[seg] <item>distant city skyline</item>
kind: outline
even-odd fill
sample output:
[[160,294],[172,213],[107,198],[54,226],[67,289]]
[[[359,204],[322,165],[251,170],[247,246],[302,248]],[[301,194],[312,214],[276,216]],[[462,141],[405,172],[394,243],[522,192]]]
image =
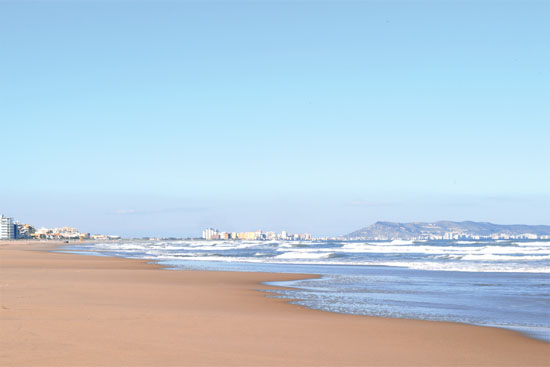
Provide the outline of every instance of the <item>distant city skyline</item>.
[[[310,233],[294,233],[284,230],[280,232],[262,229],[239,231],[229,231],[216,229],[211,227],[203,229],[201,236],[137,236],[137,238],[150,240],[169,239],[215,240],[228,241],[236,240],[253,241],[283,241],[368,240],[383,241],[404,240],[408,241],[449,240],[550,240],[550,225],[526,225],[522,224],[506,225],[484,222],[465,221],[457,222],[450,221],[424,222],[409,222],[411,223],[379,221],[367,227],[361,228],[345,235],[333,236],[314,236]],[[102,241],[107,240],[136,239],[136,236],[124,236],[109,234],[90,233],[74,227],[64,226],[50,228],[21,222],[11,217],[0,214],[0,240],[71,240],[75,241],[94,240]]]
[[380,220],[402,222],[448,220],[470,220],[509,224],[550,224],[550,116],[547,105],[549,94],[548,2],[508,2],[368,1],[346,2],[192,2],[104,1],[60,2],[1,1],[0,6],[0,32],[3,36],[0,75],[0,154],[3,158],[0,180],[0,211],[23,222],[47,227],[70,226],[97,233],[109,233],[125,236],[200,236],[203,228],[211,227],[234,231],[261,228],[326,236],[342,235]]

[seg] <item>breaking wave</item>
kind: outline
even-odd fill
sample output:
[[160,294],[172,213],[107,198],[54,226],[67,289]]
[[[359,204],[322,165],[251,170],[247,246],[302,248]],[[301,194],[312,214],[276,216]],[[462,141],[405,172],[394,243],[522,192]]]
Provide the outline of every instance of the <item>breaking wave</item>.
[[527,272],[550,273],[550,241],[429,241],[423,242],[402,240],[358,242],[328,241],[204,241],[129,241],[129,240],[80,245],[73,247],[106,255],[159,260],[205,261],[301,264],[377,266],[390,266],[429,270],[484,272]]

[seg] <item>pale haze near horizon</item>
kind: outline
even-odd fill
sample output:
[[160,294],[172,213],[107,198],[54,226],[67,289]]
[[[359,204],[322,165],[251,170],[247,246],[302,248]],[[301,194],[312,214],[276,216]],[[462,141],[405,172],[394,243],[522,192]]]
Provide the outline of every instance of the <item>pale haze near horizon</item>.
[[548,2],[427,2],[235,2],[133,1],[19,2],[1,1],[0,6],[0,152],[3,158],[0,180],[0,212],[37,226],[77,226],[81,231],[136,236],[197,236],[205,226],[229,231],[282,230],[327,235],[345,234],[378,220],[401,221],[474,220],[501,223],[550,224],[550,161]]

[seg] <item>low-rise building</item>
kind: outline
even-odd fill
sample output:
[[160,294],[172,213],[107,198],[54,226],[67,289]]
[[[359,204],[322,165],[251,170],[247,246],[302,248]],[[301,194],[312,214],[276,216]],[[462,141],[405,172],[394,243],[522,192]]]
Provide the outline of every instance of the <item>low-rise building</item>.
[[32,225],[20,223],[16,223],[15,226],[15,238],[20,239],[30,239],[35,232],[35,228]]

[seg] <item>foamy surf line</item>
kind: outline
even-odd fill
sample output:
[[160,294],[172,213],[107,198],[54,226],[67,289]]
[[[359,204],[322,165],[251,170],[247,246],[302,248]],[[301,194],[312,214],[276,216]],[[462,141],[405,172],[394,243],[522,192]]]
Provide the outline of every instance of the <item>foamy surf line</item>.
[[285,263],[292,264],[388,266],[404,267],[414,269],[449,271],[490,272],[550,273],[550,242],[545,241],[523,242],[514,241],[502,242],[475,241],[421,242],[405,241],[348,243],[344,242],[310,242],[214,241],[136,241],[132,242],[99,243],[92,246],[94,251],[109,253],[119,256],[155,260],[190,260],[203,261],[207,259],[212,261],[254,263]]

